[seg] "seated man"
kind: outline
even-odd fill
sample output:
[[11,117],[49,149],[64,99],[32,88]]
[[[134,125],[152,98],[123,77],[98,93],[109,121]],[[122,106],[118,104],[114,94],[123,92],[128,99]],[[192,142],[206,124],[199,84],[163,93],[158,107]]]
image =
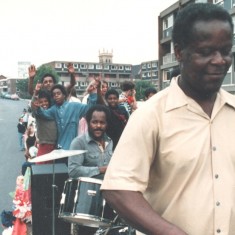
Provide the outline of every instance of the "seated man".
[[112,155],[112,151],[113,143],[111,139],[106,135],[107,121],[110,116],[110,112],[105,106],[101,105],[95,105],[88,110],[86,114],[86,120],[88,124],[88,132],[79,137],[76,137],[72,142],[70,146],[70,150],[86,150],[88,151],[76,157],[70,157],[68,163],[69,176],[72,178],[85,177],[93,177],[102,179],[105,172],[108,164]]
[[[107,122],[110,116],[109,110],[103,105],[95,105],[88,110],[86,114],[86,119],[88,126],[88,132],[74,139],[73,140],[70,146],[70,150],[86,150],[88,151],[77,156],[69,157],[68,164],[68,168],[70,178],[87,177],[91,177],[96,178],[103,179],[108,164],[111,158],[112,154],[112,149],[113,145],[112,141],[106,134]],[[79,234],[93,235],[97,229],[84,226],[79,226]],[[109,212],[112,213],[112,210]]]

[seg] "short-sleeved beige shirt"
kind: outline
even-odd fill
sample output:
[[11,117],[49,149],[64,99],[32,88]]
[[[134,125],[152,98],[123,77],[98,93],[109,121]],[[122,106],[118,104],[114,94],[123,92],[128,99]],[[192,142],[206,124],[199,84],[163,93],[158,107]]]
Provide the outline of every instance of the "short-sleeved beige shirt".
[[185,95],[179,87],[175,77],[169,87],[154,96],[132,114],[111,160],[101,189],[140,191],[153,207],[155,211],[167,220],[177,225],[190,235],[235,235],[235,97],[221,89],[217,95],[211,118],[207,116],[200,106],[192,99]]

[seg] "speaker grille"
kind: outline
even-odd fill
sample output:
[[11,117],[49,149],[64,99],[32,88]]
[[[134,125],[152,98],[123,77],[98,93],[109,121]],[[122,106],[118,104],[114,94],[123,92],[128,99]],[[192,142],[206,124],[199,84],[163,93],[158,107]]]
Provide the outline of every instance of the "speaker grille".
[[[42,165],[32,165],[31,168],[32,172],[31,177],[31,183],[32,205],[32,227],[33,235],[47,235],[52,234],[52,195],[53,173],[53,164],[46,164]],[[60,201],[65,181],[68,179],[68,170],[66,165],[61,163],[57,163],[54,165],[55,181],[55,185],[57,186],[55,189],[55,235],[70,235],[70,224],[58,218],[58,215],[60,207]]]

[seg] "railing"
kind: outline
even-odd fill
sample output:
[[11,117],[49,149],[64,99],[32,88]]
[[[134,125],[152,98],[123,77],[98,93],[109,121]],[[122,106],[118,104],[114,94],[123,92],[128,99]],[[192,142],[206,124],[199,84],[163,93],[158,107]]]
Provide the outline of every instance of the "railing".
[[172,31],[173,27],[170,27],[170,28],[163,30],[163,35],[162,36],[163,38],[162,39],[169,37],[172,35]]
[[176,59],[174,54],[173,53],[169,53],[164,56],[163,57],[163,65],[171,63],[176,62]]

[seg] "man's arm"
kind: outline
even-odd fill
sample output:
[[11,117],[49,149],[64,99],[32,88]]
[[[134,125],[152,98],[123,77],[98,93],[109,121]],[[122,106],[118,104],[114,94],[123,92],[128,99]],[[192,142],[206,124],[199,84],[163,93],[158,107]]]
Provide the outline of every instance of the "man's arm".
[[86,113],[88,109],[97,103],[97,83],[94,79],[88,86],[86,90],[89,95],[88,97],[87,104],[75,103],[73,103],[73,105],[79,107],[75,110],[77,110],[79,116],[79,120],[80,119],[85,116]]
[[71,91],[71,89],[75,86],[76,82],[75,74],[75,70],[72,63],[68,63],[67,67],[68,71],[68,72],[70,75],[70,83],[66,88],[68,96],[69,95]]
[[38,104],[38,100],[36,100],[33,105],[35,106],[34,109],[35,107],[34,113],[35,111],[35,115],[37,115],[41,117],[45,117],[43,118],[50,120],[55,120],[56,122],[55,114],[56,110],[55,112],[54,106],[51,106],[50,108],[46,110],[40,107],[39,102]]
[[131,191],[123,190],[103,190],[103,196],[113,209],[115,209],[121,218],[125,219],[129,224],[138,230],[146,234],[153,235],[187,235],[186,233],[176,226],[172,224],[165,220],[156,213],[151,207],[140,192]]
[[133,90],[133,95],[132,93],[133,98],[133,102],[131,103],[132,111],[132,112],[136,110],[137,108],[136,94],[136,92],[137,91]]
[[28,69],[29,80],[28,87],[28,93],[32,96],[33,94],[33,90],[34,92],[33,86],[34,78],[36,74],[36,67],[33,65],[31,65]]

